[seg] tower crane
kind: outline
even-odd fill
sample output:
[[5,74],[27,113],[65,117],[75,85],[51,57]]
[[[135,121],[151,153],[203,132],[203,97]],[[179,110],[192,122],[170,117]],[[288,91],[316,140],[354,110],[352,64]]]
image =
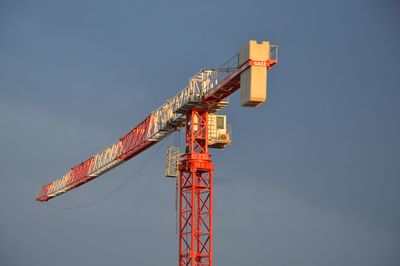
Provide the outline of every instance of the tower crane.
[[231,134],[226,123],[226,116],[219,115],[218,111],[225,107],[228,103],[225,99],[240,88],[240,101],[242,106],[255,107],[265,102],[267,93],[267,71],[278,62],[278,47],[266,41],[260,42],[250,40],[236,55],[220,67],[201,70],[189,79],[188,86],[151,113],[124,136],[118,139],[115,143],[68,170],[62,177],[41,187],[36,200],[41,201],[47,201],[82,185],[94,179],[139,154],[176,131],[185,128],[186,135],[185,150],[181,155],[178,147],[169,147],[167,151],[166,176],[175,177],[179,196],[179,266],[187,265],[212,266],[213,234],[212,228],[213,220],[213,172],[214,168],[208,148],[223,148],[231,142]]

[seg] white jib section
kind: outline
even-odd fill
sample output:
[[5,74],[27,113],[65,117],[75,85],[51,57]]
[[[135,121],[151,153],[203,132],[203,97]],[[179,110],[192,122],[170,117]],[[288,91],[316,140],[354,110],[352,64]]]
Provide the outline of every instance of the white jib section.
[[[219,83],[220,74],[220,70],[202,70],[190,79],[188,86],[175,96],[150,114],[150,123],[147,135],[147,140],[152,141],[159,141],[173,132],[178,128],[184,125],[185,118],[185,111],[201,102],[203,96],[210,90]],[[123,150],[122,144],[120,140],[98,153],[93,155],[94,159],[90,167],[88,175],[92,177],[99,176],[108,170],[123,162],[115,159],[122,154]],[[49,195],[56,195],[66,191],[69,184],[77,180],[71,177],[72,172],[70,169],[63,177],[51,183],[49,190]]]
[[188,86],[157,109],[151,113],[150,125],[150,129],[148,132],[148,136],[149,140],[158,141],[168,135],[175,130],[180,127],[185,120],[185,116],[184,112],[188,107],[193,106],[201,102],[203,96],[210,90],[219,83],[220,75],[220,70],[202,70],[190,79]]

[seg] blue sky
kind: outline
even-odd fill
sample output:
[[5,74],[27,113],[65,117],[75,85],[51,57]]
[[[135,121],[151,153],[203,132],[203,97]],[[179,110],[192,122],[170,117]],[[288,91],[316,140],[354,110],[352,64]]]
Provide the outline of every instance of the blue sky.
[[76,210],[61,210],[33,201],[40,186],[62,175],[67,169],[115,141],[155,108],[186,86],[188,78],[202,68],[218,66],[234,55],[248,39],[267,40],[279,45],[280,61],[268,74],[268,103],[255,109],[241,108],[236,94],[224,112],[233,128],[233,145],[223,151],[212,151],[215,164],[214,265],[365,265],[399,265],[398,249],[400,236],[399,156],[400,142],[399,105],[400,59],[399,4],[395,1],[7,1],[0,3],[0,260],[0,265],[175,265],[177,260],[177,237],[175,233],[174,182],[163,177],[165,148],[175,142],[171,137],[157,153],[155,147],[95,181],[51,201],[58,206],[68,207],[82,205],[102,197],[123,182],[156,151],[154,159],[132,182],[106,200],[90,207]]

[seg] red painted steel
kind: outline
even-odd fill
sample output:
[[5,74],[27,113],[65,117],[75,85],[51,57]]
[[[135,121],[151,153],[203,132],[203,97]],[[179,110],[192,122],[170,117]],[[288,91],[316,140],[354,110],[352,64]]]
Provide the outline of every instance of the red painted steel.
[[42,187],[37,197],[37,201],[47,201],[50,199],[62,194],[87,182],[108,171],[122,163],[124,161],[128,160],[148,148],[156,143],[155,141],[147,141],[147,133],[149,129],[150,120],[150,116],[149,116],[127,134],[118,140],[122,148],[118,152],[116,158],[109,162],[100,173],[96,173],[97,169],[90,170],[94,164],[94,157],[92,157],[74,167],[69,171],[68,178],[60,182],[62,179],[57,180]]
[[[117,141],[118,151],[115,157],[104,165],[99,169],[93,169],[96,165],[96,160],[95,156],[92,157],[74,167],[63,177],[42,187],[36,199],[39,201],[46,201],[92,180],[145,150],[158,142],[149,139],[148,133],[151,125],[151,116],[149,116],[128,133]],[[277,59],[264,61],[254,61],[250,60],[239,67],[225,78],[225,79],[213,88],[203,97],[202,102],[195,108],[208,109],[222,101],[237,90],[240,86],[240,74],[251,66],[255,65],[261,67],[267,67],[268,70],[272,65],[277,64]]]
[[181,266],[185,265],[212,266],[212,213],[213,171],[214,167],[211,161],[211,156],[208,152],[208,110],[192,110],[186,114],[186,152],[180,165],[179,196],[179,264]]

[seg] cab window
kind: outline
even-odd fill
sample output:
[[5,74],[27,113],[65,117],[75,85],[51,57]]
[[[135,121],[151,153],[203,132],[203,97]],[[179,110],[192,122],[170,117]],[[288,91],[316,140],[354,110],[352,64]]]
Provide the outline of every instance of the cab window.
[[224,117],[217,117],[217,129],[224,129]]

